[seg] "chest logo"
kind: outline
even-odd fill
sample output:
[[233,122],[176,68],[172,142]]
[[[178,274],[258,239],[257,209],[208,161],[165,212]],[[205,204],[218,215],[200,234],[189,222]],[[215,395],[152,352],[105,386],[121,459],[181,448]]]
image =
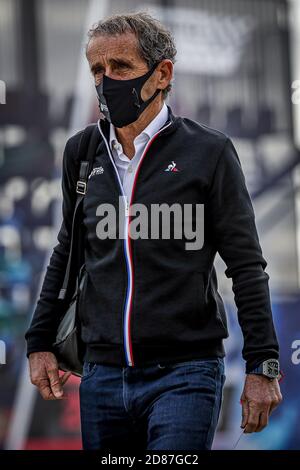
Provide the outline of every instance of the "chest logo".
[[164,171],[169,172],[178,172],[180,171],[176,166],[176,164],[173,160]]
[[101,174],[105,171],[104,170],[102,166],[98,167],[93,168],[93,169],[88,178],[89,178],[95,175]]

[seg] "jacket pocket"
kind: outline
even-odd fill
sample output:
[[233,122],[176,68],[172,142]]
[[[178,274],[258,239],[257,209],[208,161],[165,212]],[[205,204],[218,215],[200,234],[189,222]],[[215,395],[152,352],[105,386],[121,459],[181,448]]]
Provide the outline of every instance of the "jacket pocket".
[[123,340],[122,319],[123,312],[121,309],[123,298],[121,294],[120,284],[116,283],[116,287],[109,283],[103,281],[100,276],[93,276],[93,273],[87,270],[84,275],[82,283],[82,288],[79,299],[79,318],[81,325],[82,341],[87,344],[99,344],[103,345],[114,344],[122,344]]
[[208,300],[213,306],[213,311],[215,312],[216,320],[221,328],[225,331],[228,336],[227,323],[226,314],[224,305],[223,300],[216,287],[212,279],[208,287]]
[[80,321],[80,323],[84,324],[84,299],[86,290],[87,280],[88,274],[84,266],[81,271],[79,277],[78,298],[78,317]]
[[150,285],[145,278],[139,278],[136,283],[136,293],[132,323],[132,342],[141,343],[146,346],[148,345],[159,344],[165,345],[176,342],[197,342],[202,339],[199,334],[206,326],[209,323],[210,315],[205,298],[205,272],[193,270],[171,274],[164,272],[157,272],[156,277],[152,281]]
[[193,274],[194,278],[194,282],[193,280],[195,290],[194,295],[195,303],[194,307],[195,311],[203,317],[205,314],[206,305],[205,284],[205,273],[201,271],[195,271]]

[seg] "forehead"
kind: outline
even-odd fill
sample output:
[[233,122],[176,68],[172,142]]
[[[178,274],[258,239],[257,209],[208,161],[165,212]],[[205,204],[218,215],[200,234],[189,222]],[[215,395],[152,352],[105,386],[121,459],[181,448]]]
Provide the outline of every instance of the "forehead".
[[123,34],[113,36],[103,35],[98,35],[90,40],[87,47],[87,58],[89,62],[93,62],[96,60],[106,59],[107,60],[117,57],[127,57],[128,59],[137,60],[137,59],[142,60],[138,51],[138,44],[136,36],[132,33],[128,32]]

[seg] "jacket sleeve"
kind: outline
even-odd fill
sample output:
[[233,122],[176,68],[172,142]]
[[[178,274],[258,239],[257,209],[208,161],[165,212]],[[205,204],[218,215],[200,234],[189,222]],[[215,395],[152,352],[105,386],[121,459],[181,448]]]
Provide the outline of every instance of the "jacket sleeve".
[[227,138],[219,157],[209,191],[209,213],[212,220],[212,232],[218,252],[226,265],[225,275],[232,280],[232,288],[237,309],[239,323],[241,327],[244,339],[242,354],[246,364],[246,374],[266,359],[279,357],[279,347],[273,322],[268,282],[270,277],[265,271],[267,263],[263,256],[258,237],[255,221],[255,216],[250,196],[247,189],[244,176],[238,155],[231,140]]
[[76,201],[76,189],[77,173],[78,169],[76,164],[74,155],[76,155],[78,142],[78,133],[67,141],[64,151],[62,166],[62,193],[63,197],[62,206],[62,212],[63,218],[57,238],[58,243],[54,248],[47,267],[39,298],[36,305],[30,326],[25,335],[27,342],[27,358],[31,352],[47,351],[52,351],[52,343],[54,342],[63,304],[61,300],[58,300],[58,295],[63,282],[69,253],[73,213]]

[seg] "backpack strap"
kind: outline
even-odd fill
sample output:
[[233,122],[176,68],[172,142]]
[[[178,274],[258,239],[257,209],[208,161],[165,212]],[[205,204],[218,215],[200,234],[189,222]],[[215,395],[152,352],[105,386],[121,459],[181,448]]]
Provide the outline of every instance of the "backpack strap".
[[[71,272],[74,273],[76,278],[79,259],[82,259],[82,239],[80,233],[81,225],[80,220],[81,212],[79,208],[86,193],[87,182],[97,148],[100,138],[99,132],[96,124],[92,124],[87,126],[81,136],[78,147],[77,159],[80,163],[79,176],[76,185],[76,189],[77,197],[73,214],[69,255],[64,279],[62,287],[57,298],[64,301],[71,287],[70,276]],[[72,268],[77,265],[76,269]]]

